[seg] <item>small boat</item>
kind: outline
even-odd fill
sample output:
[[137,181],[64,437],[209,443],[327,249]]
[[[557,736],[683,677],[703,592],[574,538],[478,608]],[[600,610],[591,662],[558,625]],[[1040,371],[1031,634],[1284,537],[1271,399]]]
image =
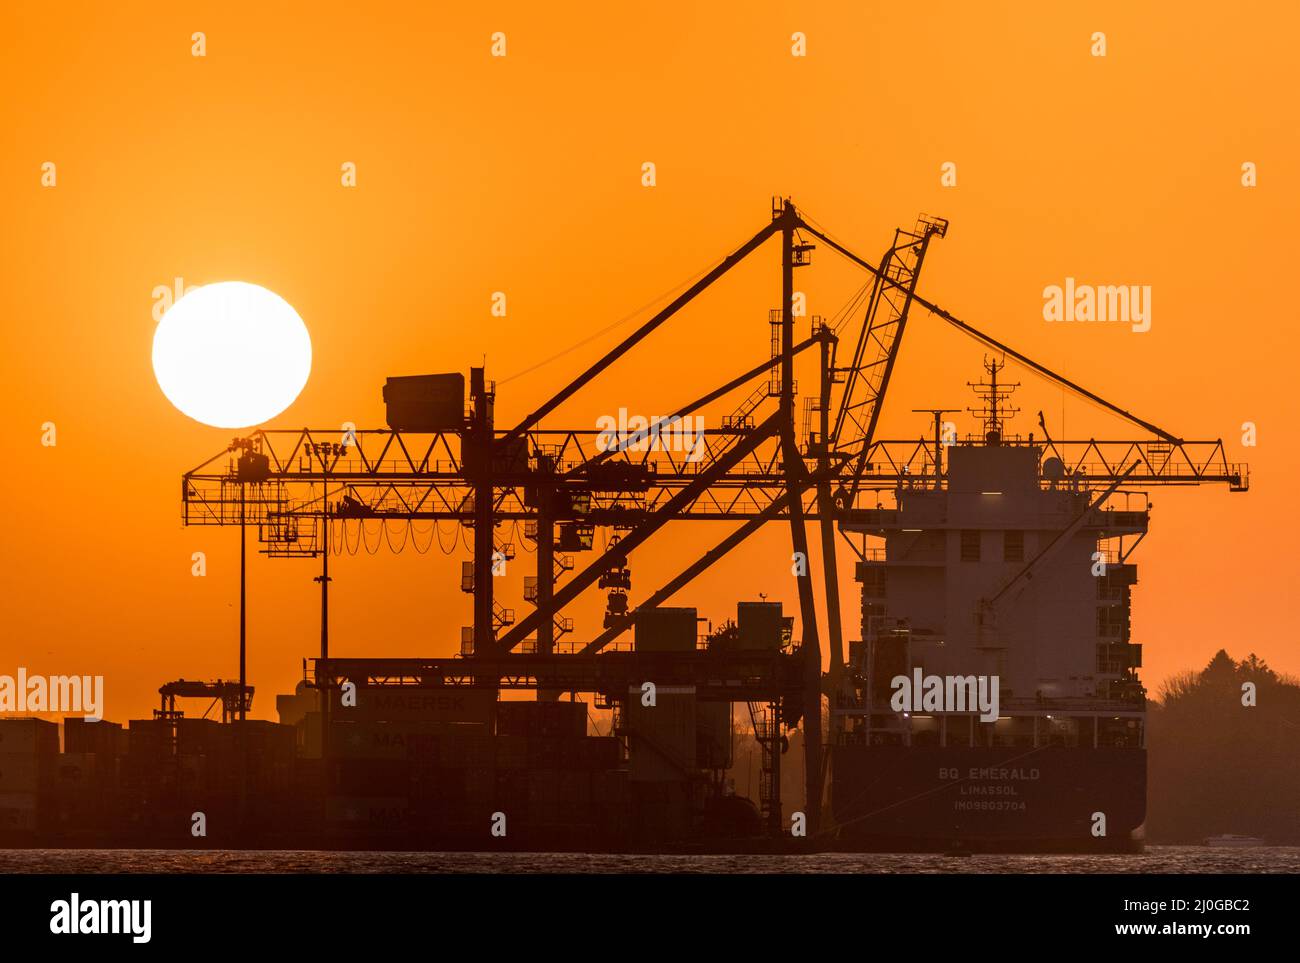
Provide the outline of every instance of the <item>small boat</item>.
[[1210,847],[1257,847],[1267,845],[1262,837],[1232,834],[1222,834],[1203,838],[1203,845]]

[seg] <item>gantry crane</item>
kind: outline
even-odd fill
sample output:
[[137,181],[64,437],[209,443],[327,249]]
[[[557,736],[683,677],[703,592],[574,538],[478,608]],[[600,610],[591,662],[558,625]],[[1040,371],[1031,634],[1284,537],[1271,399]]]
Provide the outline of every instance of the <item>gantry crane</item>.
[[176,709],[176,698],[191,698],[212,700],[204,712],[203,719],[219,704],[221,708],[221,722],[228,723],[238,717],[241,711],[245,713],[251,709],[255,687],[247,685],[241,687],[238,681],[220,679],[210,682],[180,679],[163,684],[159,689],[161,707],[154,711],[154,718],[164,720],[174,720],[182,717],[184,713]]
[[[940,487],[945,479],[938,416],[934,440],[877,438],[882,407],[912,310],[920,308],[1025,368],[1121,416],[1151,435],[1141,440],[1043,441],[1040,457],[1060,458],[1074,486],[1101,492],[1126,482],[1160,485],[1218,483],[1245,490],[1246,467],[1228,462],[1222,441],[1187,441],[1144,421],[969,325],[915,292],[930,242],[947,235],[948,221],[923,215],[911,230],[899,230],[881,259],[873,264],[853,253],[785,199],[774,202],[771,221],[617,345],[510,429],[495,425],[496,390],[483,368],[471,369],[468,412],[461,424],[444,431],[273,429],[256,431],[182,476],[183,521],[196,525],[254,525],[267,555],[322,557],[322,643],[314,683],[327,688],[346,678],[404,680],[419,684],[507,686],[625,696],[639,654],[604,651],[632,626],[638,613],[657,607],[767,523],[788,523],[795,556],[809,560],[807,523],[818,522],[822,563],[822,601],[828,619],[829,671],[825,679],[812,566],[796,577],[801,631],[792,652],[767,661],[703,651],[654,659],[657,671],[699,684],[702,698],[770,702],[781,725],[805,724],[805,781],[809,826],[815,830],[821,809],[821,699],[836,686],[844,665],[835,540],[835,525],[872,510],[867,497],[909,486]],[[772,353],[733,378],[609,447],[595,428],[542,428],[543,420],[769,240],[779,237],[782,302],[772,314]],[[330,659],[328,647],[328,560],[333,527],[376,520],[386,523],[449,520],[472,530],[472,552],[461,584],[473,597],[473,620],[461,635],[458,657],[411,660]],[[837,328],[816,318],[807,338],[796,337],[793,272],[810,264],[814,239],[867,273],[870,279]],[[740,523],[714,546],[636,604],[629,601],[629,558],[672,521]],[[536,570],[525,589],[533,611],[519,619],[494,596],[493,564],[513,550],[497,530],[517,522],[536,543]],[[654,445],[655,433],[742,389],[747,394],[733,415],[704,433],[699,459]],[[592,587],[612,591],[602,630],[558,653],[556,636],[572,629],[562,611]],[[816,347],[820,366],[817,394],[808,405],[802,437],[796,429],[794,361]],[[576,567],[572,555],[593,550],[595,529],[608,529],[617,537],[586,566]],[[852,354],[843,364],[837,358],[840,331],[860,317]]]

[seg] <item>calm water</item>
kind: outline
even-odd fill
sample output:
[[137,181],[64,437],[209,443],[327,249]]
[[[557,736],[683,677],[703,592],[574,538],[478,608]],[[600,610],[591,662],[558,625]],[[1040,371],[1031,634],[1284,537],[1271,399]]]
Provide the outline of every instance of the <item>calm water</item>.
[[1300,873],[1300,847],[1224,848],[1153,846],[1141,855],[1089,856],[994,855],[953,858],[936,855],[868,854],[689,856],[570,854],[406,853],[292,851],[65,850],[0,850],[0,873],[600,873],[654,872],[662,873]]

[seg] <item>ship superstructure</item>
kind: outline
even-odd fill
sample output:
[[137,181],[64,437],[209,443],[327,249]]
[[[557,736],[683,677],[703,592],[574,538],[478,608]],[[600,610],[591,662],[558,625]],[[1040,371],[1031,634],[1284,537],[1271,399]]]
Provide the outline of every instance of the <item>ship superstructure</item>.
[[[841,522],[842,530],[862,536],[865,546],[855,574],[862,587],[862,641],[851,646],[847,689],[835,698],[832,807],[841,835],[886,845],[1099,846],[1130,845],[1137,835],[1145,809],[1144,690],[1138,678],[1142,648],[1130,636],[1130,603],[1138,572],[1128,555],[1148,530],[1147,495],[1112,484],[1099,493],[1073,479],[1047,438],[1007,433],[1012,385],[998,383],[1002,362],[987,361],[988,380],[972,385],[983,399],[981,432],[961,439],[937,423],[933,479],[897,486],[894,507],[860,510]],[[992,717],[972,697],[980,684],[998,691]],[[904,687],[912,700],[900,709]]]

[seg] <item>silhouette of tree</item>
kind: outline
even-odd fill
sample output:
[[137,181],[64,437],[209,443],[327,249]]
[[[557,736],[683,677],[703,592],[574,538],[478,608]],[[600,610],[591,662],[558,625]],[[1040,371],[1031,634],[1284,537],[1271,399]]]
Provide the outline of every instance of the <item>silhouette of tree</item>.
[[1159,701],[1166,704],[1185,697],[1192,693],[1199,683],[1199,674],[1193,670],[1187,670],[1169,677],[1162,683],[1158,695]]
[[1203,683],[1209,685],[1232,682],[1235,678],[1237,673],[1237,665],[1224,649],[1220,649],[1201,673],[1199,677]]
[[[1296,765],[1300,741],[1300,687],[1295,680],[1280,676],[1253,652],[1238,662],[1221,648],[1200,672],[1183,672],[1166,680],[1148,714],[1149,785],[1147,835],[1156,842],[1192,842],[1209,835],[1229,832],[1262,836],[1274,843],[1300,843],[1300,765]],[[1253,685],[1253,706],[1246,696],[1247,682]]]

